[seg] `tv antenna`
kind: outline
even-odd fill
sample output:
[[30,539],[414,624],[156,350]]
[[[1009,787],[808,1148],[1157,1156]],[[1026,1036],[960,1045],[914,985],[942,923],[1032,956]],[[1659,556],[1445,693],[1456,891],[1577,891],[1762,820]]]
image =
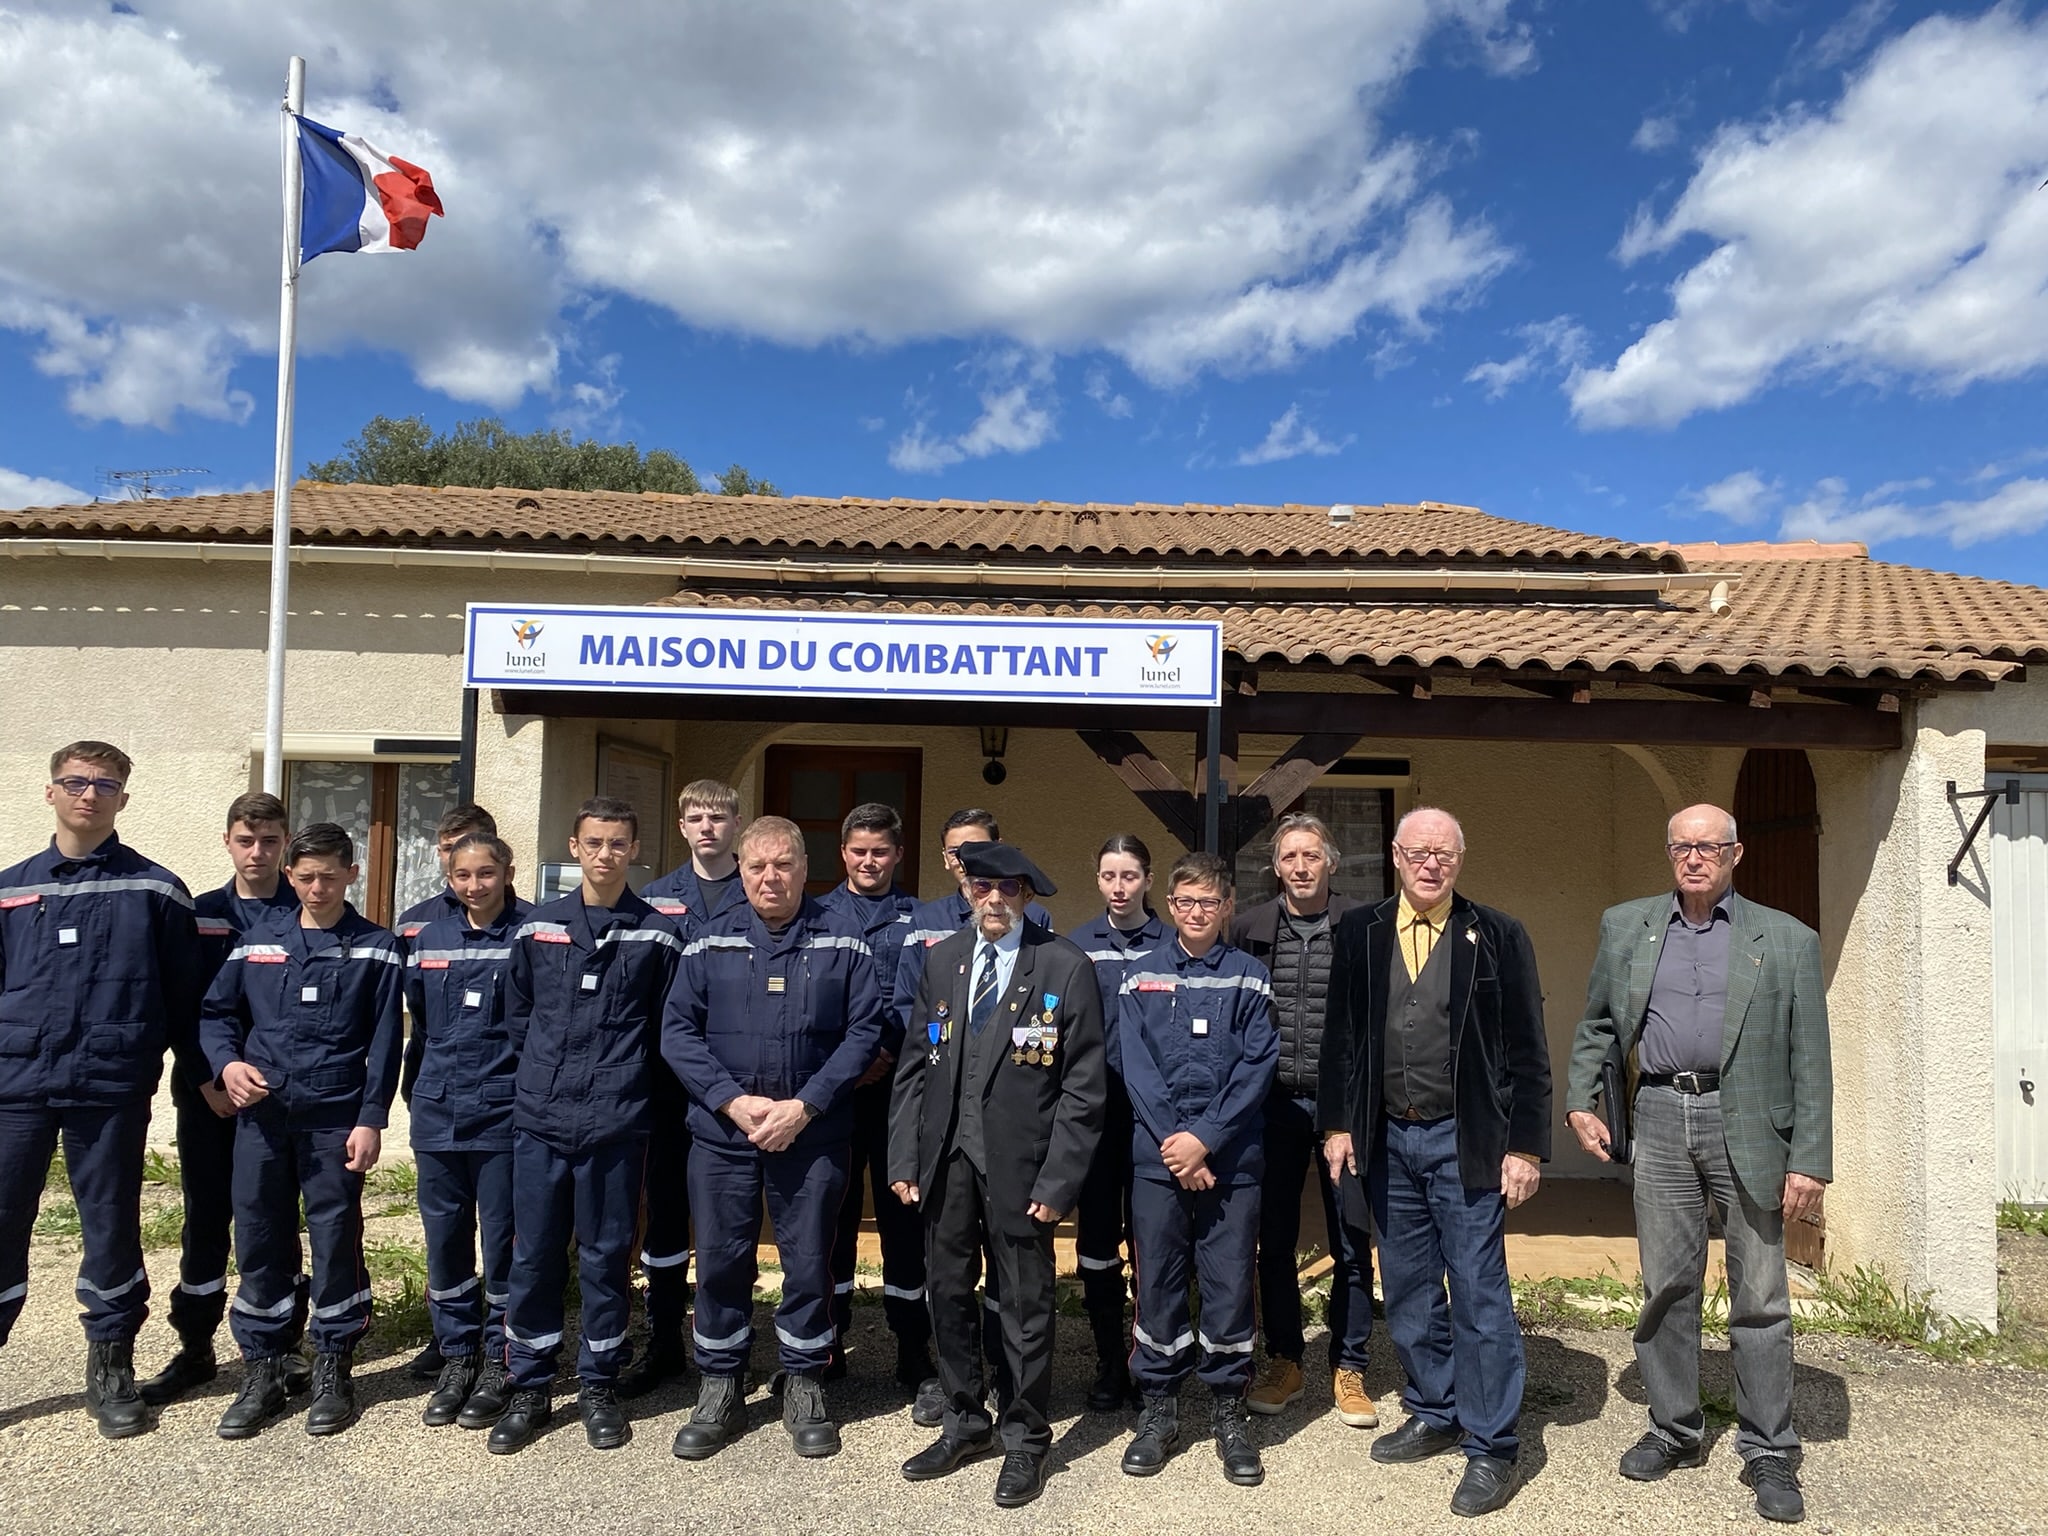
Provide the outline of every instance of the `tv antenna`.
[[101,478],[113,486],[116,494],[112,499],[152,499],[162,485],[187,477],[209,475],[211,470],[201,467],[170,467],[166,468],[129,469],[105,471]]

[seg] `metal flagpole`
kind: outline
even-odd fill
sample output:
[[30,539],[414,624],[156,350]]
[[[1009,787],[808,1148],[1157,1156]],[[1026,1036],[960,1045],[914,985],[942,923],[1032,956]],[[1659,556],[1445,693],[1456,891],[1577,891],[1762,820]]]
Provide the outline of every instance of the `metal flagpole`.
[[289,60],[286,94],[282,105],[281,130],[284,206],[268,652],[268,675],[264,748],[264,789],[281,797],[284,791],[283,735],[286,623],[289,600],[290,518],[295,370],[296,293],[299,272],[302,211],[302,170],[298,142],[298,118],[304,107],[305,59],[295,56]]

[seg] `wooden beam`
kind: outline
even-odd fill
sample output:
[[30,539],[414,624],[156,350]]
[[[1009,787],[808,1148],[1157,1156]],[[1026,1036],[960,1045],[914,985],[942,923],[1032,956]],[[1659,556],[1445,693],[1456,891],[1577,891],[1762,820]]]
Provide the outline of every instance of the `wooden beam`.
[[1078,731],[1080,738],[1124,783],[1173,836],[1190,849],[1198,844],[1201,821],[1199,798],[1188,791],[1171,768],[1158,759],[1135,733],[1118,729],[1092,728]]
[[1882,712],[1896,714],[1901,706],[1900,694],[1894,691],[1824,687],[1802,687],[1797,690],[1802,695],[1860,708],[1873,708]]
[[1344,693],[1268,692],[1243,705],[1240,729],[1263,734],[1356,731],[1360,737],[1675,745],[1771,746],[1882,751],[1897,750],[1902,742],[1901,716],[1868,709],[1788,704],[1768,710],[1720,707],[1665,700],[1597,700],[1578,708],[1532,698],[1445,697],[1424,704],[1393,697]]
[[1328,732],[1307,734],[1295,741],[1275,763],[1244,787],[1234,800],[1235,846],[1240,848],[1342,758],[1360,738],[1355,733]]
[[1497,680],[1508,687],[1560,702],[1574,704],[1586,704],[1592,701],[1592,685],[1590,679],[1543,681],[1503,678]]

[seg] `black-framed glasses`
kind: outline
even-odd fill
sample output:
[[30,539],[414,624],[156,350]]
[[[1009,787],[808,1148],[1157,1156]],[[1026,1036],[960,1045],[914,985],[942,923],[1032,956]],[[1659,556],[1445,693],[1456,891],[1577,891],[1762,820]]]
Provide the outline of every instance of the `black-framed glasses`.
[[1393,849],[1404,861],[1413,866],[1422,867],[1432,863],[1448,868],[1461,862],[1463,849],[1413,848],[1395,844]]
[[1005,899],[1017,899],[1023,892],[1023,881],[1015,878],[987,879],[978,877],[970,880],[970,888],[974,896],[983,897],[998,891]]
[[1732,842],[1675,842],[1667,844],[1667,853],[1674,862],[1695,856],[1711,862],[1717,862],[1738,844]]
[[125,788],[123,781],[104,777],[65,776],[52,780],[53,785],[74,798],[81,797],[90,789],[96,791],[100,796],[109,797],[122,793]]
[[1175,911],[1184,914],[1191,914],[1199,912],[1205,915],[1216,913],[1221,910],[1225,903],[1225,898],[1211,896],[1206,897],[1182,896],[1176,895],[1168,898],[1168,906]]

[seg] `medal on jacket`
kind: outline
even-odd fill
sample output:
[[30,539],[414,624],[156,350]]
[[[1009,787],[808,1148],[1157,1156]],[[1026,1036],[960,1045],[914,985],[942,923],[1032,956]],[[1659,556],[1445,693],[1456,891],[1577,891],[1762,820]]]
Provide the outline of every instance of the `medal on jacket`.
[[[1013,1049],[1012,1060],[1014,1064],[1023,1065],[1027,1060],[1027,1047],[1032,1043],[1030,1037],[1033,1032],[1030,1026],[1019,1025],[1012,1028]],[[1035,1051],[1030,1054],[1035,1056]]]
[[928,1059],[930,1065],[936,1066],[940,1063],[941,1045],[945,1035],[945,1024],[940,1020],[932,1020],[927,1025],[930,1049]]

